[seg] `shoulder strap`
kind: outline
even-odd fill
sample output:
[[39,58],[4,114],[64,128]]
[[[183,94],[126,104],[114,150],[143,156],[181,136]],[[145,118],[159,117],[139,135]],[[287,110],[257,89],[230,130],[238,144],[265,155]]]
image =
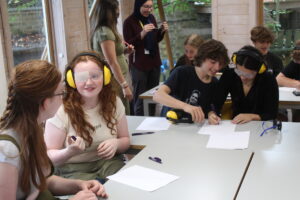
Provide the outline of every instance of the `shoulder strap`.
[[7,140],[13,143],[18,149],[20,152],[20,147],[16,140],[14,140],[16,139],[11,136],[6,134],[0,134],[0,140]]

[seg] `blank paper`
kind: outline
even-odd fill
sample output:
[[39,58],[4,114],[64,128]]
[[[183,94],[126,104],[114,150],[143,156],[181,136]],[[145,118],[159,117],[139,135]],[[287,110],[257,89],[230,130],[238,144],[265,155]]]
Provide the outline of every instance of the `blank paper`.
[[121,183],[147,191],[153,191],[161,187],[166,185],[180,177],[176,176],[166,173],[151,169],[136,165],[133,166],[118,172],[115,174],[107,177],[108,179]]
[[229,134],[230,133],[221,134],[217,134],[211,135],[207,144],[207,148],[227,149],[244,149],[248,148],[250,133],[249,131],[245,131],[241,132],[236,132]]
[[136,130],[150,130],[157,131],[164,130],[168,130],[171,124],[166,118],[158,117],[151,117],[144,119],[142,123],[138,126]]

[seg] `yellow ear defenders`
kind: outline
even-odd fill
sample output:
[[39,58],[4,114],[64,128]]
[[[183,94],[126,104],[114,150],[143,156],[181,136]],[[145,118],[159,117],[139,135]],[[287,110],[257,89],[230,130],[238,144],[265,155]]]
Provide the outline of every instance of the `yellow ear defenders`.
[[[175,109],[171,109],[173,110],[169,110],[166,114],[166,119],[170,121],[175,124],[178,123],[193,123],[193,122],[190,115],[181,110]],[[186,114],[186,116],[182,116],[185,114]]]
[[[96,54],[86,52],[88,53],[81,53],[76,56],[75,57],[72,61],[71,63],[77,59],[78,57],[83,56],[91,56],[96,58],[104,65],[103,70],[103,83],[104,85],[108,85],[111,81],[111,73],[110,69],[106,66],[105,62]],[[75,89],[76,87],[73,71],[70,67],[69,65],[66,70],[65,77],[65,81],[68,86]]]
[[231,58],[232,62],[232,63],[236,65],[237,61],[237,57],[241,55],[249,56],[253,58],[262,63],[258,71],[258,74],[260,74],[264,73],[267,69],[267,67],[266,66],[262,60],[262,58],[256,53],[249,50],[245,50],[241,49],[241,50],[235,53],[234,52]]

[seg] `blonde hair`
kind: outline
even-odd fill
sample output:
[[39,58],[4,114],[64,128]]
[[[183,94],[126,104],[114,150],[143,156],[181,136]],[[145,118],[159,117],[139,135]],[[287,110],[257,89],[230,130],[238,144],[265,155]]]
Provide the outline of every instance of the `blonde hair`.
[[198,48],[204,41],[200,35],[196,34],[192,34],[188,36],[184,43],[184,45],[189,45],[197,49],[198,49]]

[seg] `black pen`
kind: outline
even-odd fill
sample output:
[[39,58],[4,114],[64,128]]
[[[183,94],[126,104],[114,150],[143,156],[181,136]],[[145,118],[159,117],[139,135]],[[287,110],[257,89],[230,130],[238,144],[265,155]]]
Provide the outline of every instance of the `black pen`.
[[211,110],[219,117],[221,117],[220,114],[217,113],[215,108],[214,104],[209,105],[211,106]]
[[152,134],[156,132],[138,132],[136,133],[132,133],[132,136],[143,135]]

